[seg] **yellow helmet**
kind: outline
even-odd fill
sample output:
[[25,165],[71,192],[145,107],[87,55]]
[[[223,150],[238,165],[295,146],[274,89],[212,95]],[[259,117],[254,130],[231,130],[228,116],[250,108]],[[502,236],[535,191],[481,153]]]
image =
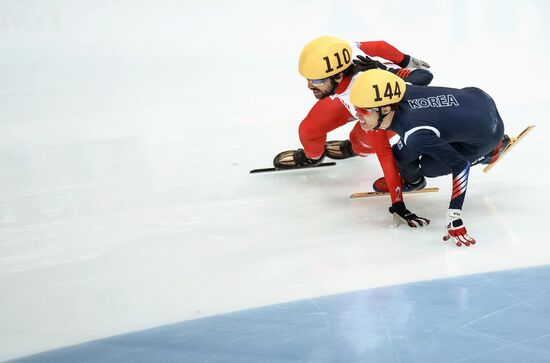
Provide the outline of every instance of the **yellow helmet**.
[[364,72],[358,76],[352,86],[350,93],[350,101],[354,106],[364,108],[375,108],[399,102],[404,96],[406,85],[403,79],[388,71],[379,69],[372,69]]
[[306,44],[301,53],[299,61],[299,73],[304,77],[308,79],[321,79],[326,78],[341,72],[349,67],[352,62],[352,50],[350,44],[344,40],[329,36],[321,36]]

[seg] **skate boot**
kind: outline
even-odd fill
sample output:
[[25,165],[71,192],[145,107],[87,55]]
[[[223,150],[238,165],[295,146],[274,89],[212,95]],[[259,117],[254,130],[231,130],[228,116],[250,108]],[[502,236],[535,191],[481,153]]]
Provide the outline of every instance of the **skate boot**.
[[494,150],[493,150],[481,158],[475,161],[472,165],[482,164],[486,165],[491,164],[497,161],[501,154],[509,147],[511,143],[511,138],[507,135],[505,133],[501,141]]
[[[408,183],[404,180],[402,180],[403,186],[403,191],[406,192],[425,188],[427,183],[423,175],[418,180],[412,183]],[[377,192],[382,192],[387,193],[389,192],[389,188],[386,182],[385,177],[378,178],[373,184],[373,189]]]
[[291,150],[282,152],[275,156],[273,163],[274,167],[278,169],[292,169],[312,167],[316,166],[322,163],[324,155],[317,159],[309,159],[304,153],[303,149],[299,149],[295,150]]
[[329,141],[325,143],[325,154],[328,158],[340,160],[341,159],[345,159],[357,156],[357,155],[352,149],[350,140],[339,141],[338,139],[333,141]]

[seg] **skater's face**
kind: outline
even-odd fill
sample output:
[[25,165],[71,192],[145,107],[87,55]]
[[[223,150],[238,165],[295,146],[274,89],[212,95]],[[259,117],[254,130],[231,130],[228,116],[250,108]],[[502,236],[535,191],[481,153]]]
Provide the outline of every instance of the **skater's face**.
[[321,80],[308,80],[307,84],[309,89],[313,92],[314,96],[318,99],[323,99],[331,94],[334,87],[334,81],[330,78],[326,78]]
[[379,117],[380,108],[362,108],[356,107],[356,116],[360,123],[363,130],[367,131],[372,129],[377,126]]
[[391,126],[391,125],[395,111],[389,106],[385,106],[377,108],[362,108],[356,107],[356,117],[359,121],[363,130],[368,131],[374,129],[378,125],[380,114],[384,115],[383,116],[383,120],[379,127],[379,128],[384,130]]
[[312,80],[308,79],[307,84],[308,88],[312,91],[316,99],[322,99],[329,96],[333,94],[336,88],[336,87],[343,78],[343,75],[340,73],[335,76],[322,79]]

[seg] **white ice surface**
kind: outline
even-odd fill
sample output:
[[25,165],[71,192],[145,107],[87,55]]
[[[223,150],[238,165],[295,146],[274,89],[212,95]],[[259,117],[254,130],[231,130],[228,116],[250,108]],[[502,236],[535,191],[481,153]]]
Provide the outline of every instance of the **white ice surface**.
[[[12,358],[103,337],[221,313],[340,292],[413,281],[550,263],[546,225],[549,221],[548,112],[550,5],[545,1],[356,1],[132,1],[4,0],[0,7],[0,360]],[[297,126],[315,101],[297,72],[297,58],[304,43],[324,33],[355,40],[386,40],[405,52],[430,62],[435,76],[433,85],[481,87],[495,98],[509,134],[516,134],[530,123],[538,125],[528,138],[487,175],[476,169],[471,174],[464,214],[469,231],[479,241],[475,248],[459,248],[441,242],[450,189],[450,177],[429,181],[442,192],[406,198],[410,209],[433,220],[423,231],[393,226],[387,210],[389,199],[348,200],[352,192],[366,191],[382,173],[375,157],[350,159],[324,169],[249,176],[249,169],[269,166],[275,153],[299,146]],[[346,138],[350,125],[330,134],[330,138]]]

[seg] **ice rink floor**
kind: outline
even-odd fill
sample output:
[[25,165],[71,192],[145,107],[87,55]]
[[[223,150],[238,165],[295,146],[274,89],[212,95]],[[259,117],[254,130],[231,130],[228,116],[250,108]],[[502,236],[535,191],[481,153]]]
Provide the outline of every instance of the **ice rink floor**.
[[[550,53],[550,3],[541,0],[511,1],[307,1],[299,2],[205,1],[22,1],[6,0],[0,6],[0,361],[48,362],[550,362],[550,249],[546,226],[550,223],[547,101]],[[248,170],[270,166],[275,153],[299,147],[297,127],[315,101],[296,69],[299,53],[306,42],[325,33],[353,40],[384,40],[432,65],[433,85],[456,87],[479,86],[494,98],[510,136],[532,123],[536,129],[488,173],[472,168],[463,217],[477,245],[459,248],[442,240],[451,186],[450,176],[429,180],[440,192],[406,197],[407,207],[433,222],[421,231],[392,225],[388,198],[348,199],[353,192],[368,191],[382,172],[375,157],[346,159],[329,168],[250,175]],[[329,139],[346,139],[352,123],[330,134]]]

